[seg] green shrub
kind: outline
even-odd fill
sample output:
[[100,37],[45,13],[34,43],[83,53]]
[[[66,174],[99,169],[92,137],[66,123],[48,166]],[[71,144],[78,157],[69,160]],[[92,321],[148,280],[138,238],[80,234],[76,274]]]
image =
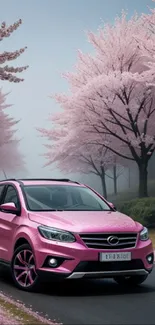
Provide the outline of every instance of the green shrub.
[[132,217],[135,220],[141,223],[145,226],[149,228],[155,228],[155,198],[153,197],[148,197],[150,198],[136,199],[124,202],[121,203],[116,206],[118,211],[119,211],[127,215]]

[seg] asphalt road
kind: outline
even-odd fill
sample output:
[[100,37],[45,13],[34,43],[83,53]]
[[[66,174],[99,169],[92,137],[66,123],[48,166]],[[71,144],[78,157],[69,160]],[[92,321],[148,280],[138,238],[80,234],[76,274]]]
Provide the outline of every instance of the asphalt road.
[[137,325],[144,324],[155,324],[155,268],[154,270],[145,283],[139,287],[132,289],[128,289],[121,288],[111,280],[88,280],[84,282],[76,281],[66,281],[65,283],[57,285],[55,284],[48,284],[38,293],[27,293],[19,290],[14,287],[8,275],[2,271],[0,273],[0,290],[16,299],[23,301],[28,306],[32,305],[34,311],[43,312],[44,315],[48,315],[51,320],[55,320],[64,324],[86,324],[120,324],[124,325],[129,324]]

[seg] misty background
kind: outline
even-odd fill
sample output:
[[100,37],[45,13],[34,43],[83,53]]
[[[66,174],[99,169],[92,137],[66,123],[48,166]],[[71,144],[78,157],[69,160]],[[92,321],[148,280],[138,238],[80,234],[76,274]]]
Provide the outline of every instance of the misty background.
[[[2,51],[13,51],[25,46],[29,47],[24,54],[14,62],[14,66],[20,66],[29,65],[29,69],[21,75],[26,80],[18,84],[12,84],[8,82],[3,82],[2,87],[3,94],[10,92],[7,98],[7,104],[12,104],[8,111],[15,119],[19,120],[17,135],[21,140],[20,147],[21,151],[25,156],[26,166],[28,171],[25,175],[19,171],[18,175],[7,173],[7,177],[47,177],[52,178],[67,177],[84,182],[94,187],[101,192],[100,180],[95,175],[64,175],[59,170],[48,167],[44,168],[45,159],[41,156],[44,152],[43,144],[46,141],[40,137],[36,129],[38,127],[50,127],[50,123],[48,117],[61,109],[49,96],[54,93],[68,92],[68,84],[61,77],[61,72],[73,71],[77,56],[77,50],[80,49],[84,52],[91,52],[92,48],[87,40],[86,31],[90,30],[95,32],[102,25],[102,21],[108,22],[113,22],[117,14],[119,15],[123,9],[128,10],[128,16],[133,15],[135,11],[139,14],[143,12],[149,12],[148,6],[153,8],[153,4],[151,0],[77,0],[38,0],[28,1],[14,0],[15,1],[5,0],[5,2],[1,2],[1,7],[0,18],[1,22],[6,21],[7,24],[11,24],[21,18],[23,22],[19,29],[12,34],[10,38],[4,39],[1,45]],[[122,190],[128,187],[128,170],[120,176],[118,183],[118,191]],[[138,172],[135,167],[131,172],[131,186],[136,185]],[[107,179],[107,188],[109,192],[113,192],[113,180]],[[149,171],[151,176],[153,176],[154,170],[154,159],[152,158]],[[0,176],[3,180],[4,176],[1,172]]]

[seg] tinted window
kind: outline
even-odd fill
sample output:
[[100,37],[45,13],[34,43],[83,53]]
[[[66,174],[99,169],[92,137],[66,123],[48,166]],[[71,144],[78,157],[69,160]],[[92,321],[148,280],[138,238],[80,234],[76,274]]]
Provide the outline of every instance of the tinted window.
[[79,186],[55,185],[33,185],[29,186],[24,186],[24,190],[26,198],[27,208],[34,211],[46,211],[55,210],[76,211],[101,211],[110,210],[110,207],[96,194],[91,190],[87,188]]
[[1,203],[3,191],[5,187],[4,183],[3,185],[0,185],[0,201]]
[[18,197],[17,192],[15,188],[13,186],[9,185],[7,189],[7,190],[6,194],[4,198],[4,202],[2,203],[9,203],[13,202],[17,208],[18,206],[19,208],[20,203]]

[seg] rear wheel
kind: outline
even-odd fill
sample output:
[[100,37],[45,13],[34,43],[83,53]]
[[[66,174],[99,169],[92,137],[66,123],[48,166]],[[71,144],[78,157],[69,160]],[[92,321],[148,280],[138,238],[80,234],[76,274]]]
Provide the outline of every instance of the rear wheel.
[[19,289],[27,291],[35,291],[38,287],[40,282],[36,270],[35,260],[33,252],[31,248],[28,244],[24,244],[16,249],[13,256],[11,266],[11,271],[13,280],[15,284]]
[[138,275],[134,276],[120,276],[114,277],[114,279],[119,285],[134,286],[142,284],[146,279],[147,279],[148,275]]

